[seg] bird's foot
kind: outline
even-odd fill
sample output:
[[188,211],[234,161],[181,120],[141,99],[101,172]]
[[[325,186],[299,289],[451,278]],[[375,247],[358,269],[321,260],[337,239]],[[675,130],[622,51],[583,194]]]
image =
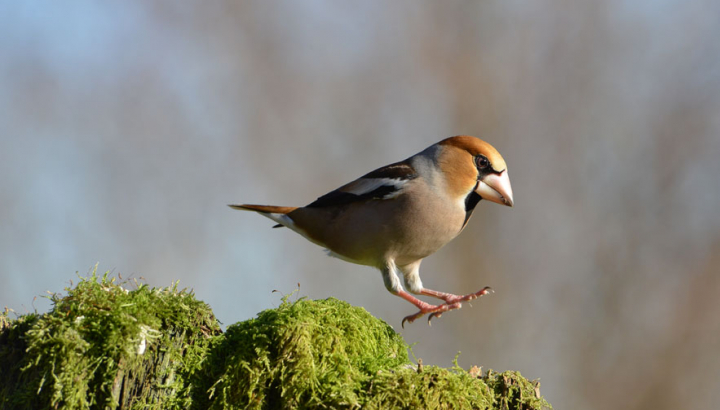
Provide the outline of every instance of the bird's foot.
[[447,303],[439,305],[433,305],[427,304],[427,306],[421,306],[420,311],[412,315],[406,316],[402,321],[401,325],[404,329],[404,322],[413,323],[417,319],[427,314],[431,314],[428,318],[428,324],[431,325],[431,319],[435,317],[439,317],[445,312],[452,310],[461,308],[462,306],[460,302],[453,303]]
[[443,294],[441,299],[445,300],[446,304],[450,304],[466,302],[471,301],[489,293],[494,293],[494,291],[491,287],[487,286],[477,292],[465,295]]
[[415,314],[405,317],[402,322],[403,329],[406,321],[410,323],[414,322],[418,318],[423,316],[429,313],[428,324],[431,324],[431,320],[436,317],[440,317],[443,313],[452,310],[462,308],[462,302],[468,302],[487,294],[495,292],[488,286],[477,292],[465,295],[457,295],[425,289],[420,293],[439,298],[445,301],[446,303],[439,305],[431,305],[423,302],[422,304],[416,304],[421,310]]

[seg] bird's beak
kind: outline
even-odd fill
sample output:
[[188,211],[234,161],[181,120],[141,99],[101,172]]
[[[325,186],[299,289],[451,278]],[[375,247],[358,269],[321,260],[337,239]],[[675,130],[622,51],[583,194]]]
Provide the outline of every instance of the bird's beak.
[[484,199],[494,202],[512,207],[513,205],[513,198],[512,191],[508,175],[507,169],[498,174],[489,174],[478,181],[478,185],[475,191],[478,194]]

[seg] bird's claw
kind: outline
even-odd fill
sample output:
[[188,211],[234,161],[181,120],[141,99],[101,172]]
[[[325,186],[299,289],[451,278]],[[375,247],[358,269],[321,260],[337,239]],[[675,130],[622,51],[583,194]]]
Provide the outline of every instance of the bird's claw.
[[458,309],[462,307],[460,302],[456,302],[452,303],[447,303],[439,305],[431,305],[427,308],[423,308],[418,312],[412,315],[407,316],[402,320],[401,325],[404,330],[404,323],[406,322],[413,323],[416,319],[425,315],[429,313],[430,315],[428,318],[428,324],[431,325],[431,320],[435,317],[439,317],[445,312],[451,310]]
[[402,320],[401,325],[404,330],[404,324],[407,320],[408,323],[412,323],[418,318],[422,316],[428,312],[421,310],[420,311],[412,315],[407,316]]

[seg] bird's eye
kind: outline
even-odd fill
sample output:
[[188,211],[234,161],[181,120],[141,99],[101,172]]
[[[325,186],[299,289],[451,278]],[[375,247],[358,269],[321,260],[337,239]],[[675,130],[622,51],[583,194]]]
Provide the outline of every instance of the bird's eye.
[[482,156],[478,156],[477,158],[476,156],[476,161],[478,169],[485,169],[489,167],[490,166],[490,162],[489,161],[486,157]]

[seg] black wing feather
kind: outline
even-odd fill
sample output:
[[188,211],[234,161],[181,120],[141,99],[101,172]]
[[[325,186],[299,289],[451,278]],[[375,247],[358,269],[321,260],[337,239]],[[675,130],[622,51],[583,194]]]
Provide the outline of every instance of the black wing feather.
[[[382,199],[400,189],[397,185],[381,185],[370,191],[358,195],[344,190],[349,184],[328,193],[320,197],[305,207],[314,208],[345,205],[354,202],[372,199]],[[358,179],[385,179],[401,181],[408,181],[418,177],[415,171],[406,161],[403,161],[380,168],[362,176]]]

